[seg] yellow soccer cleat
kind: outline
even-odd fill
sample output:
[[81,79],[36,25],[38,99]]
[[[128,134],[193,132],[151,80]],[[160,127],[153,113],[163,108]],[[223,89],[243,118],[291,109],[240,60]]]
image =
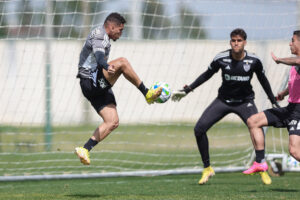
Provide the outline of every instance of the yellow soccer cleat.
[[214,176],[215,174],[215,173],[212,167],[210,166],[206,168],[205,167],[202,173],[202,176],[198,183],[201,185],[206,183],[210,177]]
[[259,172],[260,175],[263,183],[267,185],[271,184],[272,182],[271,178],[270,177],[267,172],[268,171],[263,171],[265,172]]
[[83,163],[84,165],[88,165],[90,164],[89,151],[86,149],[82,147],[76,147],[75,150],[75,152],[74,152],[79,158],[82,164]]
[[162,91],[162,87],[159,87],[155,89],[149,89],[145,97],[148,104],[150,104],[154,103],[155,100],[161,95]]

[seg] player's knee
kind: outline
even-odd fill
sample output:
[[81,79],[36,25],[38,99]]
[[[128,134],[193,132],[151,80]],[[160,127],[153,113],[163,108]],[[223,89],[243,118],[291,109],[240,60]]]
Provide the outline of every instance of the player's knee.
[[108,123],[108,128],[110,132],[117,128],[119,125],[119,120],[114,120]]
[[256,127],[257,124],[256,121],[255,117],[253,115],[247,119],[247,125],[249,128],[253,128]]
[[296,160],[300,162],[300,152],[297,151],[297,148],[295,148],[292,146],[290,146],[289,149],[290,155],[296,159]]
[[119,60],[121,66],[124,67],[128,66],[129,61],[124,57],[120,57]]
[[113,64],[114,64],[116,72],[117,71],[123,71],[129,66],[129,62],[126,58],[122,57],[118,58],[117,58]]
[[206,133],[204,132],[207,132],[202,129],[196,126],[194,129],[194,134],[197,138],[198,137],[202,135]]

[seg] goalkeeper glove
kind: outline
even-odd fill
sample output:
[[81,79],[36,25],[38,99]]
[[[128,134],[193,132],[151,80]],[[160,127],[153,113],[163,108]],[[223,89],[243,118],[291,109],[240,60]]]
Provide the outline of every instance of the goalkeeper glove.
[[272,103],[272,107],[275,108],[280,108],[280,104],[279,106],[278,102],[274,102],[276,103]]
[[271,99],[272,107],[273,108],[280,108],[280,106],[277,101],[277,100],[276,96],[272,101]]
[[193,90],[189,87],[190,86],[185,85],[182,90],[173,91],[171,99],[173,100],[171,101],[177,102],[175,101],[179,101],[184,97],[191,91]]

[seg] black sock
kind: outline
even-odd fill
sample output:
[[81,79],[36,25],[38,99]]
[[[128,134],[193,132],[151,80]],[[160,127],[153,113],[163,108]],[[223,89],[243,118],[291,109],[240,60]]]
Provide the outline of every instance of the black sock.
[[260,163],[265,162],[265,150],[255,150],[256,156],[256,162]]
[[86,143],[84,146],[84,148],[88,150],[89,151],[95,146],[98,144],[98,141],[93,140],[90,138]]
[[145,97],[147,93],[148,91],[148,87],[147,89],[143,83],[142,81],[141,83],[138,87],[138,88],[142,93]]
[[210,166],[209,150],[209,146],[208,139],[206,134],[201,134],[201,136],[197,136],[196,134],[196,138],[198,149],[201,155],[202,161],[204,165],[204,168],[206,168]]

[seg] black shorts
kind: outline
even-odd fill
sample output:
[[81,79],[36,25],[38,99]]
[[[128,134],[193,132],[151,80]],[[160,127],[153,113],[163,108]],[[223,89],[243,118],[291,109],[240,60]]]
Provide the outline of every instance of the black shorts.
[[93,84],[93,80],[91,79],[85,78],[81,78],[80,80],[80,84],[82,91],[83,95],[89,100],[92,106],[93,106],[97,113],[106,106],[110,104],[112,104],[116,105],[116,101],[112,90],[111,87],[110,87],[103,89],[100,87],[99,86],[95,87]]
[[279,128],[286,127],[289,133],[289,135],[300,135],[300,104],[289,103],[287,107],[279,108],[274,108],[265,110],[264,112],[268,121],[268,126],[273,126]]

